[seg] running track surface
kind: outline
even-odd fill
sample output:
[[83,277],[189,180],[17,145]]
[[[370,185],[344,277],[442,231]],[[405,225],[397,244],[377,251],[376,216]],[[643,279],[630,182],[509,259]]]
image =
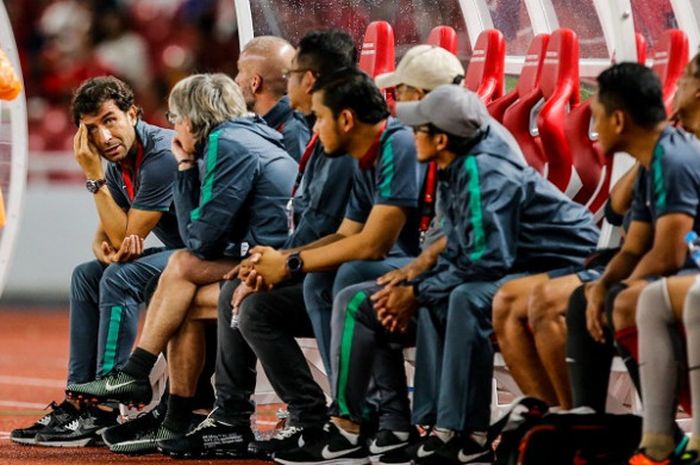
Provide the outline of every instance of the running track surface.
[[[240,465],[262,465],[270,462],[254,461],[196,460],[178,461],[155,454],[141,457],[130,457],[113,454],[103,448],[68,449],[18,445],[9,441],[9,433],[13,428],[29,426],[46,412],[44,408],[53,400],[60,401],[63,396],[68,356],[68,309],[59,307],[50,309],[32,308],[12,308],[0,306],[0,465],[82,464],[119,464],[162,463],[167,464],[234,463]],[[274,413],[279,405],[260,407],[257,417],[260,422],[257,428],[261,431],[268,430],[275,419]]]

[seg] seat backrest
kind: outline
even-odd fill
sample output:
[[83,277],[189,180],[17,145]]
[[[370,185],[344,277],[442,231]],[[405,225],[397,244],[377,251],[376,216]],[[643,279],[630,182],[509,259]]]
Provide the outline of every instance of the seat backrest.
[[456,55],[458,48],[458,38],[456,32],[453,27],[441,25],[432,29],[426,41],[427,44],[441,47]]
[[365,34],[360,53],[359,68],[373,78],[380,74],[391,72],[395,70],[395,42],[393,29],[389,23],[385,21],[374,21],[368,25]]
[[504,92],[505,48],[505,41],[501,32],[495,29],[490,29],[484,31],[480,34],[474,47],[473,54],[467,69],[465,79],[465,86],[479,95],[484,102],[488,103],[502,96]]
[[689,48],[688,39],[685,33],[678,29],[671,29],[664,32],[656,45],[653,56],[654,61],[652,68],[661,80],[663,88],[663,97],[667,112],[670,115],[672,111],[672,100],[677,88],[677,82],[689,60]]
[[507,94],[493,101],[486,106],[493,117],[501,123],[503,120],[503,115],[508,107],[514,103],[519,97],[531,91],[538,86],[541,74],[542,66],[550,35],[543,33],[535,36],[531,42],[516,86]]
[[635,35],[637,55],[637,62],[644,65],[646,63],[647,47],[647,42],[642,33],[636,33]]
[[[590,101],[586,101],[570,112],[565,125],[566,134],[572,151],[574,170],[581,181],[582,187],[573,200],[587,206],[597,220],[601,219],[603,215],[603,208],[609,196],[613,157],[604,155],[596,137],[592,133],[592,120],[590,106]],[[635,35],[636,41],[637,59],[640,64],[646,64],[646,41],[641,33]]]
[[567,92],[571,109],[579,103],[579,65],[578,40],[575,32],[569,29],[560,29],[553,32],[550,38],[544,60],[540,80],[540,85],[545,99],[549,99],[556,91],[571,87]]
[[544,103],[536,119],[536,123],[545,157],[548,163],[548,179],[561,190],[572,198],[580,188],[580,180],[572,178],[572,157],[570,147],[565,133],[564,126],[567,116],[579,103],[579,52],[578,39],[574,31],[564,28],[554,31],[551,35],[543,65],[540,86]]

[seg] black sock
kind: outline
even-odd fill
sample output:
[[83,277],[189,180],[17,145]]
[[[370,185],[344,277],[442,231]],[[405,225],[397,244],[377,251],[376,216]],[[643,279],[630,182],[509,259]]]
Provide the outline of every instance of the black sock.
[[136,348],[127,361],[122,370],[125,373],[135,378],[144,379],[148,378],[152,369],[156,362],[157,356],[140,348]]
[[600,344],[591,338],[586,325],[586,310],[587,302],[584,291],[584,286],[580,286],[571,295],[566,315],[567,330],[566,347],[566,354],[572,389],[574,407],[587,406],[592,408],[598,412],[604,412],[611,364],[614,353],[610,334],[606,333],[606,344]]
[[168,409],[163,424],[164,427],[174,432],[186,432],[190,424],[192,416],[192,411],[193,397],[182,397],[170,393],[168,401]]

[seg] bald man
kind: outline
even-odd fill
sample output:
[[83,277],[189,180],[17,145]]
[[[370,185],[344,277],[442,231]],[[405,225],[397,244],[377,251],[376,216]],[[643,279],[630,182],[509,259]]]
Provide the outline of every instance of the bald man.
[[286,92],[288,75],[299,70],[293,70],[291,64],[296,50],[286,40],[273,36],[259,36],[248,42],[240,54],[238,62],[238,72],[235,81],[241,88],[249,110],[263,117],[266,122],[282,134],[287,151],[298,162],[310,138],[309,126],[303,116],[291,108]]

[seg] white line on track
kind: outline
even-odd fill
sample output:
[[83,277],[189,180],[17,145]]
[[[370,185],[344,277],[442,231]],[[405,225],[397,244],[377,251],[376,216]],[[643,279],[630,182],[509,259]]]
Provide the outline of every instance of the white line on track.
[[0,400],[0,407],[13,407],[17,408],[40,409],[44,409],[47,407],[47,403],[40,403],[26,402],[6,400]]
[[10,376],[0,375],[0,384],[19,385],[24,386],[65,388],[65,380],[51,379],[44,378],[26,377]]

